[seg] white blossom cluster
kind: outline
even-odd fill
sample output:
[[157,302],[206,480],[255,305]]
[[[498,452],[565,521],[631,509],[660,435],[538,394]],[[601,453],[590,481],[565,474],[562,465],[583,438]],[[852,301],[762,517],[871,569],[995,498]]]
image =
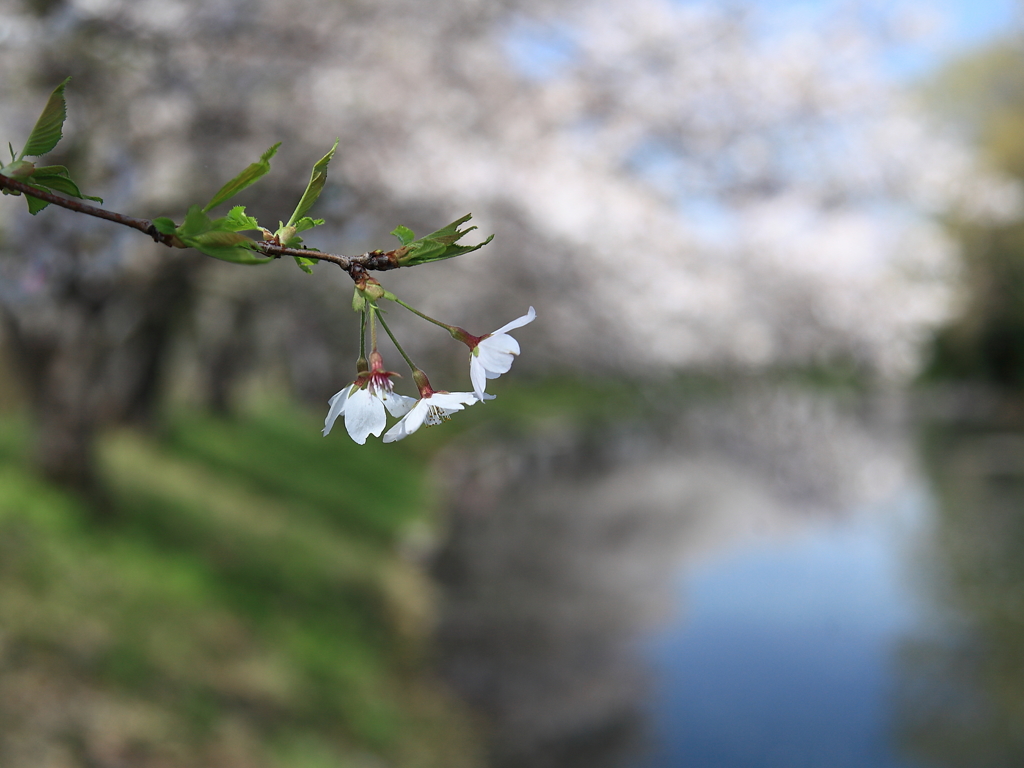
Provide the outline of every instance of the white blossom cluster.
[[486,382],[497,378],[510,370],[515,358],[521,352],[519,344],[508,332],[531,323],[536,317],[535,309],[531,306],[528,313],[481,337],[469,337],[464,340],[470,350],[470,377],[474,387],[474,392],[450,392],[433,390],[422,371],[414,368],[413,375],[419,389],[419,399],[393,392],[392,372],[384,371],[382,357],[375,347],[371,353],[368,369],[330,399],[323,435],[327,436],[338,418],[344,414],[346,428],[351,438],[360,445],[365,444],[369,435],[380,436],[386,425],[388,413],[399,419],[383,437],[385,443],[397,442],[414,433],[422,426],[436,426],[450,419],[452,415],[470,405],[492,399],[494,395],[486,394]]

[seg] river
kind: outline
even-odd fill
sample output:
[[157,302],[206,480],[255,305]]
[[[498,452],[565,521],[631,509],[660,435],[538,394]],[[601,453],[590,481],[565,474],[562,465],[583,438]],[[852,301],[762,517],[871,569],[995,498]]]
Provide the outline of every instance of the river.
[[926,418],[908,395],[837,393],[778,383],[750,382],[722,394],[665,404],[655,417],[581,426],[559,420],[515,439],[479,440],[457,448],[449,483],[448,531],[434,564],[442,596],[438,644],[441,673],[488,722],[494,763],[501,768],[912,768],[1024,765],[1024,435],[989,413],[953,422],[932,411]]

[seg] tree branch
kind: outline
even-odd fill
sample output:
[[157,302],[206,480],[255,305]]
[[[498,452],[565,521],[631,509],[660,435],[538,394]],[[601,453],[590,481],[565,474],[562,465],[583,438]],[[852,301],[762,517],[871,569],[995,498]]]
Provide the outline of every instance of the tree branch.
[[[166,235],[157,231],[151,220],[133,217],[87,204],[76,199],[60,196],[0,174],[0,188],[18,192],[76,212],[96,217],[136,229],[150,236],[157,242],[169,247],[188,248],[174,235]],[[356,256],[347,256],[306,249],[288,248],[270,241],[255,241],[254,252],[273,258],[293,256],[334,263],[355,276],[354,271],[368,270],[383,271],[400,267],[394,251],[372,251]]]
[[169,246],[173,245],[173,236],[163,235],[156,231],[151,221],[128,216],[96,207],[72,198],[63,197],[44,190],[39,189],[28,184],[0,174],[0,189],[7,189],[25,194],[73,211],[100,218],[130,227],[152,236],[159,242]]

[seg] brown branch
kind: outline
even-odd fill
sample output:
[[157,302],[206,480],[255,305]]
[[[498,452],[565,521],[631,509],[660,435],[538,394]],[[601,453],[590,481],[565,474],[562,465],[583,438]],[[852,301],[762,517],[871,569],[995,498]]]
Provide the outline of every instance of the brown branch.
[[285,247],[266,240],[256,242],[254,250],[265,255],[275,258],[283,256],[293,256],[331,262],[336,264],[346,271],[350,271],[354,268],[369,270],[383,271],[398,268],[397,258],[392,257],[393,251],[385,252],[378,250],[364,253],[357,256],[348,256],[325,253],[320,251]]
[[[34,187],[27,183],[0,174],[0,189],[7,189],[25,194],[70,210],[110,221],[136,229],[151,236],[157,241],[169,246],[173,246],[174,237],[157,232],[151,221],[137,218],[93,206],[75,199],[65,197]],[[183,247],[180,243],[177,247]]]
[[[65,197],[34,187],[29,184],[0,174],[0,188],[18,192],[76,212],[96,217],[136,229],[150,236],[157,242],[169,247],[188,248],[177,236],[159,233],[151,220],[133,217],[93,206],[75,199]],[[279,258],[283,256],[293,256],[334,263],[355,277],[355,271],[368,270],[384,271],[400,267],[393,252],[373,251],[352,257],[305,249],[287,248],[271,241],[254,241],[254,251],[272,258]]]

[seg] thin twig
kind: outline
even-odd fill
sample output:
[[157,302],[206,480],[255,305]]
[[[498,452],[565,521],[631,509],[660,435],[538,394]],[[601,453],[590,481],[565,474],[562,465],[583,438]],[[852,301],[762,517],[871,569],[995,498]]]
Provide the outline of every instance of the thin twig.
[[[37,198],[57,206],[133,228],[150,236],[157,242],[170,247],[187,248],[176,236],[159,233],[151,220],[133,217],[87,204],[76,199],[64,197],[32,186],[24,182],[0,174],[0,189],[7,189]],[[393,251],[385,252],[377,250],[352,257],[313,250],[288,248],[270,241],[254,241],[253,250],[271,258],[279,258],[283,256],[292,256],[333,263],[350,272],[355,268],[379,271],[394,269],[399,266]]]
[[66,209],[103,219],[136,229],[153,237],[157,241],[169,246],[175,245],[171,242],[173,236],[163,235],[155,230],[152,221],[133,217],[93,206],[75,199],[61,196],[34,187],[28,184],[0,174],[0,187],[20,192]]

